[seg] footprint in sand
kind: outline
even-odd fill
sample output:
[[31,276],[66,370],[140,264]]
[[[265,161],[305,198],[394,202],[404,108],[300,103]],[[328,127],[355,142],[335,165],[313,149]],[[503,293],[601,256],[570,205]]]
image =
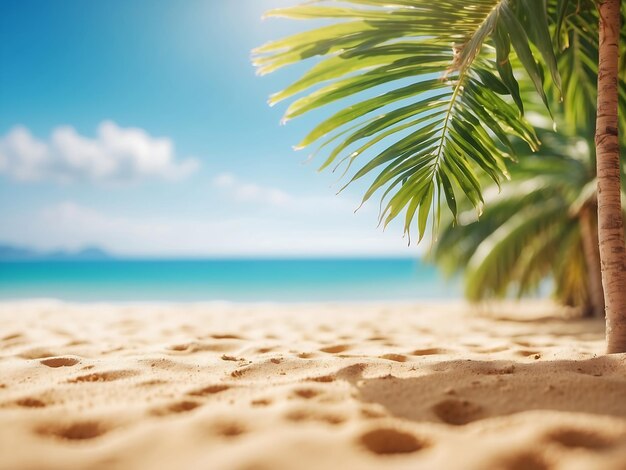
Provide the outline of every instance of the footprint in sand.
[[109,431],[109,428],[102,423],[97,421],[83,421],[65,425],[61,425],[53,424],[41,427],[36,430],[36,433],[42,436],[58,438],[60,439],[74,441],[87,440],[97,438],[103,435]]
[[489,468],[496,468],[506,470],[549,470],[551,467],[540,454],[538,454],[531,452],[522,452],[505,458],[498,462],[497,464]]
[[241,340],[245,339],[240,336],[233,334],[214,334],[209,336],[212,338],[218,340],[231,339],[237,340]]
[[292,391],[293,396],[304,399],[311,399],[316,397],[323,393],[322,392],[322,391],[310,388],[299,388]]
[[315,354],[313,353],[303,352],[297,354],[297,357],[303,359],[309,359],[315,357]]
[[223,384],[213,384],[215,385],[210,385],[199,389],[193,390],[187,393],[188,395],[193,396],[207,396],[216,394],[227,390],[231,388],[231,386]]
[[47,406],[47,405],[44,401],[31,397],[26,397],[16,401],[15,404],[18,406],[26,408],[43,408]]
[[411,433],[392,428],[378,428],[365,433],[358,438],[358,442],[371,452],[380,455],[387,455],[409,453],[413,453],[424,449],[430,446],[430,442],[417,437]]
[[236,422],[226,422],[224,423],[218,423],[212,426],[215,433],[222,437],[230,439],[238,437],[246,433],[247,429],[241,424]]
[[347,345],[332,345],[334,346],[330,346],[319,349],[321,350],[319,351],[332,354],[336,354],[341,353],[346,351],[351,347]]
[[564,447],[571,448],[581,448],[593,450],[599,450],[611,448],[616,444],[616,439],[602,434],[594,430],[590,430],[571,428],[555,429],[544,436],[545,440],[556,443]]
[[388,354],[386,354],[379,357],[382,359],[384,359],[396,362],[400,362],[402,363],[408,361],[408,357],[404,355],[392,353]]
[[167,415],[186,413],[191,411],[202,406],[201,403],[194,401],[180,401],[162,407],[156,408],[151,410],[150,414],[154,416],[169,416]]
[[305,379],[308,381],[323,383],[328,383],[336,381],[336,377],[332,375],[323,375],[325,376],[312,377]]
[[110,371],[90,374],[79,376],[73,379],[68,380],[67,382],[70,383],[97,382],[109,382],[135,376],[138,372],[130,370],[120,370],[118,371]]
[[70,367],[75,365],[79,363],[81,360],[69,357],[55,357],[53,358],[48,358],[40,360],[40,363],[46,366],[51,368]]
[[433,406],[432,410],[437,417],[442,421],[448,424],[455,425],[464,425],[479,419],[482,417],[483,413],[482,407],[472,402],[465,400],[448,399],[440,402]]
[[418,349],[410,353],[411,355],[418,356],[439,355],[448,353],[449,351],[445,349],[439,348],[427,348],[423,349]]
[[264,407],[269,406],[274,402],[270,399],[266,399],[265,398],[261,399],[256,399],[251,401],[250,404],[254,407]]

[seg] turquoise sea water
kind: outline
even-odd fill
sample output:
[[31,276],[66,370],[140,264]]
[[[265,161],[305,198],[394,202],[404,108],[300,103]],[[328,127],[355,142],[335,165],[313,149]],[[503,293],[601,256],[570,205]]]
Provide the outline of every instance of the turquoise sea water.
[[0,262],[0,299],[49,298],[73,301],[206,301],[219,300],[248,302],[271,301],[279,302],[324,301],[425,300],[457,298],[462,294],[458,282],[446,282],[434,267],[413,259],[292,259],[286,260],[146,260],[62,261]]

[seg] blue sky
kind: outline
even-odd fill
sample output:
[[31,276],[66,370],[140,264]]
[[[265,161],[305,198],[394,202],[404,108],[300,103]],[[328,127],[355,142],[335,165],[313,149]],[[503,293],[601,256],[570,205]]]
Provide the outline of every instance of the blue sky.
[[364,187],[358,185],[335,197],[337,175],[317,172],[315,164],[302,164],[308,154],[291,150],[321,114],[278,125],[285,106],[267,107],[266,98],[303,72],[300,66],[265,77],[257,77],[249,59],[251,48],[307,27],[306,23],[261,19],[263,10],[293,4],[295,0],[127,0],[46,2],[34,0],[8,0],[0,5],[0,241],[46,249],[97,245],[124,256],[244,256],[415,255],[419,248],[407,246],[398,222],[383,233],[377,226],[376,201],[353,215]]

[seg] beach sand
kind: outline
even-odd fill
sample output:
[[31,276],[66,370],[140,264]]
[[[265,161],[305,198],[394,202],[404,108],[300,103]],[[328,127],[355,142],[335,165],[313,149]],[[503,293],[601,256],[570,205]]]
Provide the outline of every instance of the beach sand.
[[565,318],[551,304],[527,302],[518,306],[499,305],[483,312],[472,312],[463,304],[355,304],[245,305],[241,304],[143,305],[68,304],[50,301],[0,303],[0,469],[225,469],[258,470],[335,468],[340,469],[616,469],[626,469],[626,355],[603,356],[603,322]]

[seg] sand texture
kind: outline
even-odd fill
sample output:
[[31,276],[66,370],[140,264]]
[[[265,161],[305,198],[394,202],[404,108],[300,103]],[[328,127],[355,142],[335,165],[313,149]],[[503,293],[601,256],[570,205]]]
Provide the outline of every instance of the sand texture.
[[470,314],[464,305],[353,304],[253,305],[206,304],[190,305],[88,305],[41,302],[0,303],[0,469],[225,469],[258,470],[303,469],[496,469],[518,470],[587,469],[626,470],[626,355],[603,356],[603,322],[549,317],[555,308],[546,304],[525,304],[513,309],[501,305],[489,314]]

